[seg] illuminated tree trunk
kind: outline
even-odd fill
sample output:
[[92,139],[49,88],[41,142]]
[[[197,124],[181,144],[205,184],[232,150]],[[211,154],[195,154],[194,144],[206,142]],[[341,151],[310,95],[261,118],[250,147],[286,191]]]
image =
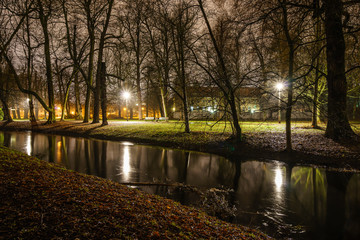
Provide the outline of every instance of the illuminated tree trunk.
[[326,42],[327,64],[328,73],[327,77],[328,91],[328,121],[325,135],[330,138],[336,141],[345,141],[354,139],[356,136],[349,123],[347,116],[347,82],[345,74],[345,43],[342,25],[342,17],[343,9],[341,0],[323,0],[323,5],[325,12],[325,22]]
[[93,115],[93,122],[91,123],[99,123],[100,119],[99,118],[100,112],[101,90],[103,82],[102,81],[102,66],[103,56],[105,44],[105,39],[110,19],[112,10],[113,0],[109,1],[109,3],[108,10],[106,14],[106,18],[102,33],[101,31],[101,35],[98,50],[97,68],[96,77],[96,84],[94,90],[94,94]]
[[288,13],[286,5],[286,1],[280,3],[283,11],[283,21],[282,25],[284,33],[285,34],[289,52],[288,55],[288,65],[287,88],[287,92],[286,115],[286,148],[287,152],[292,150],[291,133],[291,118],[293,103],[293,86],[294,78],[293,80],[294,68],[294,63],[295,51],[294,42],[291,36],[289,27],[288,18]]
[[74,86],[75,92],[75,119],[78,120],[83,118],[82,113],[82,109],[80,99],[80,93],[79,82],[78,73],[76,73],[74,78],[75,88]]
[[107,116],[107,105],[106,100],[107,102],[106,89],[106,67],[105,62],[102,62],[101,67],[101,100],[102,118],[102,125],[108,125]]
[[136,29],[136,86],[137,92],[138,106],[138,110],[139,120],[142,120],[142,103],[141,84],[141,61],[140,57],[141,43],[140,35],[141,31],[140,26],[141,23],[140,12],[138,18],[137,16]]
[[[33,69],[32,62],[32,50],[30,28],[29,16],[27,14],[26,19],[26,34],[28,47],[27,51],[28,49],[27,55],[28,53],[27,60],[27,71],[28,89],[31,90],[32,90],[32,67]],[[30,122],[36,122],[35,114],[34,113],[34,109],[33,98],[31,94],[28,94],[28,100],[30,116],[29,118]]]
[[[318,104],[319,94],[319,85],[320,75],[319,71],[321,55],[320,53],[321,49],[321,41],[320,43],[321,38],[320,33],[321,35],[321,24],[319,15],[317,15],[315,21],[315,25],[316,23],[315,30],[315,39],[316,41],[315,46],[316,54],[320,54],[319,55],[316,60],[316,68],[315,72],[314,91],[313,101],[312,122],[312,127],[314,128],[318,128],[319,108]],[[319,9],[318,1],[315,1],[315,9]]]
[[87,84],[86,95],[85,104],[84,108],[85,108],[84,118],[83,122],[88,124],[90,117],[90,101],[91,95],[94,76],[93,77],[94,71],[94,65],[95,43],[95,24],[94,20],[91,15],[91,1],[87,1],[84,6],[85,8],[86,16],[87,28],[89,36],[89,42],[90,48],[89,53],[88,68],[87,79],[85,79],[85,80]]
[[45,11],[41,2],[42,1],[38,1],[39,13],[39,17],[43,32],[44,38],[44,53],[45,57],[46,73],[47,84],[48,100],[48,110],[49,116],[46,124],[50,124],[55,122],[55,103],[54,92],[52,68],[51,58],[50,47],[50,40],[49,36],[48,25],[49,15],[45,14]]

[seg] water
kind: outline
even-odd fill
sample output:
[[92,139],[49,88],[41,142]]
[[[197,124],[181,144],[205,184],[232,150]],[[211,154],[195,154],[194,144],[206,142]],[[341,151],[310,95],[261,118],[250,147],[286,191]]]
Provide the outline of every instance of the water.
[[[214,213],[229,221],[260,229],[276,238],[309,239],[360,239],[360,174],[350,173],[331,172],[324,169],[298,166],[291,166],[277,162],[263,162],[250,159],[246,161],[236,163],[220,156],[202,153],[184,151],[137,145],[127,142],[117,142],[38,134],[27,132],[0,132],[0,144],[13,148],[47,161],[61,164],[70,169],[83,173],[95,175],[123,183],[146,182],[177,182],[196,187],[206,193],[207,198],[213,201],[206,202],[195,190],[184,187],[160,186],[145,186],[139,187],[145,191],[174,199],[188,205],[197,204],[209,205],[214,204],[219,208]],[[214,191],[215,188],[230,191]]]

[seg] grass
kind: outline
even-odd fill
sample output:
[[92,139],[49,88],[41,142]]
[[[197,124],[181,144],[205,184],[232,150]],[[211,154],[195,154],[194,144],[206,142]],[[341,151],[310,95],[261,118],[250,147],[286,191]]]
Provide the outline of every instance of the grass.
[[0,146],[0,197],[1,201],[0,214],[0,234],[5,239],[269,239],[269,237],[255,230],[221,221],[194,208],[183,206],[176,202],[146,193],[97,177],[80,174],[17,152]]
[[[284,152],[286,146],[285,123],[269,122],[241,122],[244,142],[238,143],[231,140],[232,129],[230,124],[225,122],[197,121],[190,121],[191,133],[184,133],[184,122],[176,121],[163,122],[110,120],[108,126],[101,126],[101,123],[93,124],[67,120],[49,125],[45,125],[38,121],[38,126],[33,126],[27,121],[17,121],[7,124],[0,122],[0,129],[21,131],[29,130],[46,133],[77,136],[119,141],[131,141],[137,143],[208,152],[236,158],[240,157],[274,159],[287,162],[324,165],[334,167],[347,167],[360,169],[360,164],[358,160],[360,156],[360,148],[359,144],[342,145],[325,137],[325,125],[321,124],[319,129],[313,129],[310,122],[298,121],[292,123],[292,146],[294,150],[290,155]],[[352,122],[353,130],[360,135],[360,122]]]

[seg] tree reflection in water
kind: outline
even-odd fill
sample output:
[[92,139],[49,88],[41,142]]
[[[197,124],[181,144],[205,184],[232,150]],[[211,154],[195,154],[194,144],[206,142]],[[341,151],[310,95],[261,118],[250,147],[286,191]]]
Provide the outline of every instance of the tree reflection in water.
[[[277,162],[243,161],[232,161],[215,155],[135,145],[124,142],[99,141],[86,139],[26,133],[0,132],[0,144],[29,153],[50,162],[58,162],[71,169],[84,173],[96,175],[120,182],[179,182],[205,190],[213,188],[229,189],[233,190],[227,199],[229,206],[236,206],[236,215],[231,221],[258,228],[278,238],[289,237],[297,239],[332,239],[336,238],[351,239],[360,239],[360,174],[332,172],[323,169],[282,164]],[[147,192],[169,197],[186,204],[191,204],[199,199],[195,194],[170,187],[159,186],[151,187],[140,187]]]

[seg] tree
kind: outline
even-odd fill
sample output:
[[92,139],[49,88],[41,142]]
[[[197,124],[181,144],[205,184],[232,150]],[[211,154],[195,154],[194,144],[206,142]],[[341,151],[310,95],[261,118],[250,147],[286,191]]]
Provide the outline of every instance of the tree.
[[137,99],[139,120],[143,119],[142,118],[142,89],[141,85],[142,75],[142,67],[144,60],[148,53],[148,51],[143,45],[143,33],[144,31],[143,26],[146,16],[144,13],[145,9],[145,1],[141,0],[127,0],[126,5],[127,12],[121,21],[123,25],[126,30],[128,37],[128,49],[132,51],[135,55],[134,63],[135,67],[135,84]]
[[[160,100],[159,102],[161,115],[166,118],[168,117],[168,105],[170,74],[172,64],[171,59],[171,54],[172,46],[170,41],[171,37],[170,11],[170,6],[169,2],[163,1],[157,1],[152,4],[148,4],[147,13],[150,17],[146,17],[144,20],[144,24],[147,30],[149,48],[152,56],[148,60],[149,63],[147,67],[148,83],[151,83],[152,87],[156,87],[160,93]],[[149,90],[147,93],[147,98],[149,98]],[[157,97],[157,91],[155,91]]]
[[98,123],[99,121],[99,108],[101,97],[101,91],[104,81],[101,79],[105,77],[101,74],[105,74],[105,69],[102,69],[103,60],[103,56],[104,52],[106,36],[111,16],[114,0],[108,0],[107,3],[107,9],[102,31],[101,31],[98,49],[97,69],[96,76],[96,84],[94,90],[94,104],[93,119],[93,123]]
[[8,104],[9,94],[9,86],[10,82],[9,75],[4,72],[2,63],[1,65],[0,63],[0,100],[2,104],[3,108],[1,111],[2,113],[2,119],[0,120],[4,120],[8,122],[12,122],[13,120],[11,116],[10,111]]
[[349,123],[346,106],[347,106],[347,83],[345,71],[345,48],[346,50],[343,28],[342,15],[343,17],[343,2],[340,0],[323,0],[323,6],[325,17],[324,22],[326,37],[327,68],[328,72],[327,76],[328,90],[328,121],[325,135],[330,138],[336,141],[348,141],[357,137],[353,131]]
[[[7,13],[0,15],[3,17],[2,22],[9,23],[13,28],[3,28],[8,30],[0,33],[0,56],[2,56],[8,67],[9,71],[20,91],[26,94],[30,94],[35,97],[49,114],[49,116],[47,123],[51,123],[55,121],[54,96],[54,92],[52,86],[51,60],[50,57],[50,41],[47,27],[49,18],[51,14],[51,3],[49,3],[49,8],[45,14],[44,8],[41,2],[26,1],[25,3],[21,1],[21,2],[12,3],[6,2],[1,2],[2,8]],[[41,23],[44,36],[44,52],[47,71],[47,84],[48,88],[47,91],[49,100],[49,105],[47,105],[42,97],[36,92],[32,90],[24,88],[19,75],[19,71],[16,67],[12,54],[17,49],[11,49],[16,45],[14,40],[26,18],[26,16],[33,12],[39,13],[34,19],[42,19]],[[17,13],[15,14],[8,14],[10,13]]]
[[44,2],[41,0],[37,0],[36,4],[38,16],[41,24],[44,40],[44,54],[46,69],[47,88],[48,98],[48,110],[49,114],[48,118],[47,123],[50,124],[55,122],[55,105],[54,90],[53,77],[51,57],[50,46],[49,22],[51,16],[54,10],[55,1]]
[[[32,77],[34,68],[33,64],[33,49],[37,48],[37,46],[32,46],[31,31],[31,25],[30,18],[29,14],[26,15],[25,30],[26,34],[24,34],[25,49],[24,49],[27,60],[27,64],[26,68],[27,72],[27,88],[32,91]],[[28,94],[28,96],[29,102],[28,100],[30,114],[30,118],[29,118],[31,122],[36,122],[35,114],[34,109],[34,103],[33,98],[31,94]]]
[[102,118],[102,125],[108,125],[107,116],[107,96],[106,86],[107,88],[106,79],[106,67],[105,62],[102,62],[101,66],[100,67],[100,74],[99,76],[101,80],[101,88],[100,86],[101,94],[101,100]]
[[171,29],[174,53],[175,57],[175,62],[174,67],[176,75],[176,79],[173,85],[170,85],[171,88],[182,101],[184,118],[185,126],[185,132],[188,133],[190,132],[188,99],[187,87],[191,84],[189,84],[190,67],[188,63],[189,61],[189,54],[191,51],[187,48],[191,47],[193,41],[191,36],[193,32],[194,27],[196,23],[196,11],[189,7],[189,3],[182,1],[177,5],[175,5],[174,10],[173,17],[171,21],[172,28]]
[[[80,99],[80,81],[79,76],[80,72],[86,83],[87,76],[85,72],[82,68],[83,63],[86,61],[87,57],[85,53],[88,41],[88,38],[83,39],[79,39],[78,34],[78,30],[77,24],[79,23],[79,19],[77,13],[71,13],[75,16],[69,16],[69,9],[76,9],[75,5],[69,5],[70,3],[66,1],[61,2],[63,13],[64,21],[66,32],[66,39],[67,51],[69,55],[72,62],[72,68],[73,68],[72,72],[74,84],[75,106],[75,119],[83,120],[82,109]],[[70,24],[74,27],[70,30]],[[71,20],[68,18],[72,18]]]
[[[199,7],[201,11],[204,20],[213,46],[218,60],[218,77],[210,76],[215,83],[220,89],[224,95],[227,103],[230,107],[230,113],[232,118],[231,122],[234,128],[234,136],[237,141],[241,141],[242,137],[241,128],[239,122],[237,110],[236,105],[235,90],[230,78],[223,54],[216,39],[206,13],[202,0],[198,0]],[[207,73],[211,73],[208,70]]]

